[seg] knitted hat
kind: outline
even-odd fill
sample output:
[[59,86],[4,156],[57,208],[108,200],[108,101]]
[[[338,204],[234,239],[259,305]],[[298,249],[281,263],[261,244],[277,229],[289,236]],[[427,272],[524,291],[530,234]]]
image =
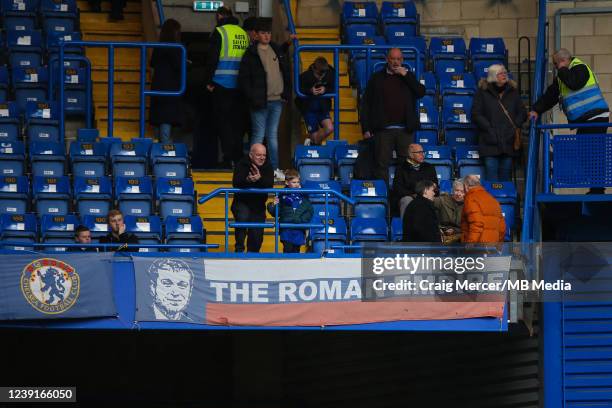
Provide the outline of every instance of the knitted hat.
[[255,24],[255,31],[261,32],[259,31],[271,32],[272,30],[272,19],[270,18],[257,18],[257,20]]

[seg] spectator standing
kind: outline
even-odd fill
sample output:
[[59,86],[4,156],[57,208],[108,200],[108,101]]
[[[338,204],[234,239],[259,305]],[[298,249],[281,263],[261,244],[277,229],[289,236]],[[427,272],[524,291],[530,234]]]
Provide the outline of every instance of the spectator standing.
[[332,107],[331,99],[322,96],[328,93],[333,93],[335,88],[335,72],[334,68],[330,66],[324,57],[318,56],[309,68],[300,75],[300,91],[310,97],[304,98],[296,97],[296,104],[304,119],[309,135],[305,140],[304,144],[307,145],[313,144],[318,145],[333,132],[334,128],[330,115],[330,111]]
[[[180,88],[181,68],[181,54],[178,49],[166,48],[154,48],[151,60],[151,67],[153,71],[151,90],[162,91],[175,91]],[[161,143],[171,143],[172,126],[181,126],[183,113],[182,104],[182,97],[178,96],[152,96],[151,101],[149,118],[151,125],[156,126],[158,131],[158,138]],[[181,39],[181,27],[179,22],[173,19],[168,19],[164,23],[161,29],[159,41],[165,43],[180,43]]]
[[[296,191],[293,193],[285,193],[275,198],[274,204],[270,203],[268,206],[268,210],[271,215],[275,217],[275,206],[279,206],[278,210],[279,222],[284,223],[303,224],[311,221],[313,214],[313,207],[309,200],[303,194]],[[280,239],[283,245],[283,253],[299,253],[301,246],[305,244],[306,233],[304,229],[285,228],[280,230]],[[285,171],[285,188],[294,189],[299,190],[301,188],[299,172],[293,169]]]
[[[79,224],[75,230],[75,244],[91,244],[92,242],[91,236],[91,232],[88,227]],[[68,250],[71,252],[98,252],[98,248],[90,247],[70,247]]]
[[250,45],[242,60],[238,79],[240,88],[246,97],[250,110],[252,128],[251,145],[263,143],[265,137],[269,156],[276,180],[284,180],[284,173],[279,169],[278,146],[278,127],[284,102],[288,101],[291,91],[289,64],[286,55],[278,44],[271,42],[271,21],[267,19],[257,19],[257,42]]
[[520,130],[527,117],[527,113],[522,101],[515,81],[509,80],[506,68],[500,64],[493,64],[488,69],[488,76],[479,81],[478,90],[474,98],[472,112],[472,119],[478,128],[479,150],[480,156],[484,159],[485,169],[485,180],[490,181],[511,181],[513,159],[517,154],[521,147]]
[[245,129],[246,107],[238,87],[238,74],[241,60],[250,43],[248,35],[238,24],[238,20],[232,15],[231,9],[221,6],[216,12],[217,26],[211,36],[207,63],[205,68],[204,81],[207,90],[212,93],[212,100],[215,130],[220,141],[223,155],[223,166],[229,168],[243,157],[243,140]]
[[[233,172],[233,188],[273,188],[274,176],[272,167],[267,159],[265,146],[261,144],[253,144],[248,155],[238,162]],[[236,222],[253,222],[264,223],[265,217],[267,194],[243,194],[234,194],[231,209]],[[235,252],[241,253],[245,250],[244,241],[248,234],[247,247],[247,252],[259,252],[263,241],[263,228],[235,228]]]
[[469,175],[464,178],[464,185],[466,191],[462,216],[462,243],[498,243],[504,241],[505,231],[506,227],[504,218],[498,201],[481,186],[480,180],[477,175]]
[[[602,93],[595,75],[589,66],[578,58],[572,56],[568,49],[560,48],[553,56],[553,63],[558,72],[552,83],[534,105],[532,110],[529,114],[530,118],[536,118],[553,107],[560,102],[569,124],[600,123],[608,123],[610,114],[608,105]],[[607,133],[607,127],[578,128],[576,134],[592,134]],[[605,188],[591,188],[588,193],[601,194],[605,193]]]
[[416,196],[416,185],[419,181],[428,180],[437,185],[438,181],[435,166],[425,161],[425,152],[422,146],[418,144],[410,144],[407,149],[408,151],[408,157],[399,164],[396,169],[391,196],[391,208],[392,214],[399,215],[403,219],[405,209]]
[[452,194],[441,193],[439,197],[435,197],[433,202],[437,213],[443,237],[444,243],[451,243],[460,241],[461,237],[461,218],[463,209],[465,193],[463,180],[457,179],[452,183]]
[[117,244],[124,244],[112,250],[120,251],[127,249],[129,244],[138,245],[139,241],[136,235],[126,232],[126,228],[123,216],[120,210],[110,210],[107,216],[110,231],[107,235],[100,238],[100,243]]
[[361,102],[361,112],[360,116],[362,129],[365,139],[375,137],[375,147],[376,165],[374,171],[375,178],[385,180],[388,186],[388,169],[392,159],[394,149],[397,153],[399,159],[403,161],[410,145],[414,138],[414,132],[419,126],[419,119],[416,114],[417,99],[425,96],[425,88],[408,68],[403,66],[403,56],[401,50],[396,47],[388,51],[386,68],[371,75]]
[[439,220],[433,202],[436,190],[436,184],[430,180],[422,180],[417,183],[415,188],[416,196],[407,207],[402,220],[403,226],[403,241],[407,242],[442,243],[439,227]]

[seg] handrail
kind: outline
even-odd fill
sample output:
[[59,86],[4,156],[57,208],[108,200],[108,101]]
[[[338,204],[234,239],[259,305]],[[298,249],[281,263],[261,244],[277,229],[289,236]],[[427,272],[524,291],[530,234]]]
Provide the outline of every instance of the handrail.
[[[88,58],[81,55],[74,55],[70,54],[64,56],[65,60],[72,61],[77,61],[84,62],[87,67],[86,90],[87,99],[86,102],[86,126],[88,129],[92,128],[92,100],[93,96],[92,92],[91,69],[91,63]],[[61,74],[56,74],[60,77],[60,81],[64,81],[64,76],[65,68],[60,68],[59,57],[54,55],[49,62],[49,94],[52,98],[55,94],[55,82],[56,78],[54,74],[53,67],[55,61]],[[60,132],[60,137],[63,142],[64,139],[64,131]],[[63,105],[62,110],[63,112]]]
[[158,248],[162,249],[181,248],[210,248],[214,249],[219,247],[219,244],[132,244],[110,243],[93,243],[89,244],[71,243],[37,243],[25,242],[1,241],[0,247],[12,246],[23,247],[45,247],[43,248],[51,247],[82,248],[100,248],[104,249],[119,248],[125,246],[128,248]]
[[[287,17],[288,23],[288,31],[292,34],[297,34],[296,29],[291,10],[290,1],[291,0],[282,0],[282,2],[284,6]],[[294,45],[296,45],[297,46],[299,42],[297,38],[296,38],[292,41],[294,41]]]
[[537,125],[537,129],[543,130],[560,129],[586,128],[595,128],[608,127],[612,127],[612,123],[596,122],[594,123],[582,123],[560,124],[553,124],[555,123],[543,124]]
[[[145,133],[145,100],[146,96],[179,96],[184,93],[186,86],[186,49],[182,44],[174,43],[144,42],[75,41],[65,42],[62,39],[59,43],[59,65],[63,67],[65,58],[65,47],[79,46],[84,47],[101,47],[108,48],[108,118],[107,137],[113,137],[114,85],[114,52],[115,48],[140,48],[140,101],[139,105],[140,113],[139,117],[140,121],[140,138],[143,138]],[[181,54],[181,83],[179,89],[174,91],[166,91],[146,90],[146,68],[147,56],[146,52],[148,48],[176,48],[180,50]],[[60,134],[64,136],[65,128],[64,95],[64,86],[63,77],[61,81],[59,100],[60,114]],[[59,71],[63,74],[63,70]]]
[[159,19],[159,23],[160,27],[164,24],[165,20],[164,12],[163,9],[163,5],[162,0],[155,0]]
[[[341,193],[334,190],[322,189],[298,189],[300,190],[285,188],[250,189],[228,188],[219,188],[207,194],[200,196],[197,203],[202,204],[223,193],[224,197],[225,244],[224,247],[227,254],[229,251],[229,228],[274,228],[275,236],[275,253],[278,253],[278,247],[279,229],[288,226],[292,228],[292,224],[279,223],[278,211],[279,205],[275,206],[274,224],[246,222],[229,222],[229,194],[274,194],[276,198],[281,194],[292,193],[324,195],[325,199],[325,220],[324,224],[320,224],[308,223],[314,225],[314,227],[324,227],[325,247],[328,250],[328,238],[329,212],[327,211],[330,195],[334,196],[354,206],[355,201],[349,197]],[[303,224],[299,224],[304,228],[311,228]]]
[[[326,93],[316,97],[323,98],[330,98],[334,100],[334,140],[340,140],[340,123],[339,66],[339,55],[340,51],[366,51],[366,78],[369,78],[370,72],[370,62],[372,58],[372,52],[380,50],[386,50],[396,48],[406,51],[413,52],[416,56],[415,71],[414,73],[418,81],[420,77],[419,68],[419,63],[421,56],[418,49],[413,46],[381,45],[346,45],[331,44],[327,45],[299,45],[294,48],[294,90],[297,97],[304,98],[308,98],[312,96],[300,92],[300,73],[299,55],[301,51],[332,51],[334,55],[333,58],[333,63],[335,74],[335,80],[333,93]],[[416,108],[418,111],[418,104]]]

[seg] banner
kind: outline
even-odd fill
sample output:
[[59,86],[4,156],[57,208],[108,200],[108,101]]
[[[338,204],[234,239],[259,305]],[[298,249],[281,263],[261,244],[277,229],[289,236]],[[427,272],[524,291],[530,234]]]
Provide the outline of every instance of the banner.
[[172,258],[154,258],[134,256],[137,307],[136,321],[174,321],[218,325],[283,326],[317,326],[358,324],[410,320],[433,320],[487,317],[502,318],[504,305],[504,300],[486,301],[363,301],[361,265],[360,258],[286,259],[251,259],[247,260]]
[[106,317],[117,315],[113,298],[112,277],[112,254],[96,253],[55,254],[51,255],[33,254],[3,255],[0,271],[0,320]]

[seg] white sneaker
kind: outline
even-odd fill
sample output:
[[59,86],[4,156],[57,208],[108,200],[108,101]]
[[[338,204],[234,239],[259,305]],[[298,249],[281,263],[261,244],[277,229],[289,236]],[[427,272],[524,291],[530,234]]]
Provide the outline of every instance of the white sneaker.
[[304,141],[303,145],[306,146],[310,146],[312,142],[312,141],[308,136]]
[[283,171],[279,169],[276,169],[274,172],[275,181],[285,181],[285,176]]

